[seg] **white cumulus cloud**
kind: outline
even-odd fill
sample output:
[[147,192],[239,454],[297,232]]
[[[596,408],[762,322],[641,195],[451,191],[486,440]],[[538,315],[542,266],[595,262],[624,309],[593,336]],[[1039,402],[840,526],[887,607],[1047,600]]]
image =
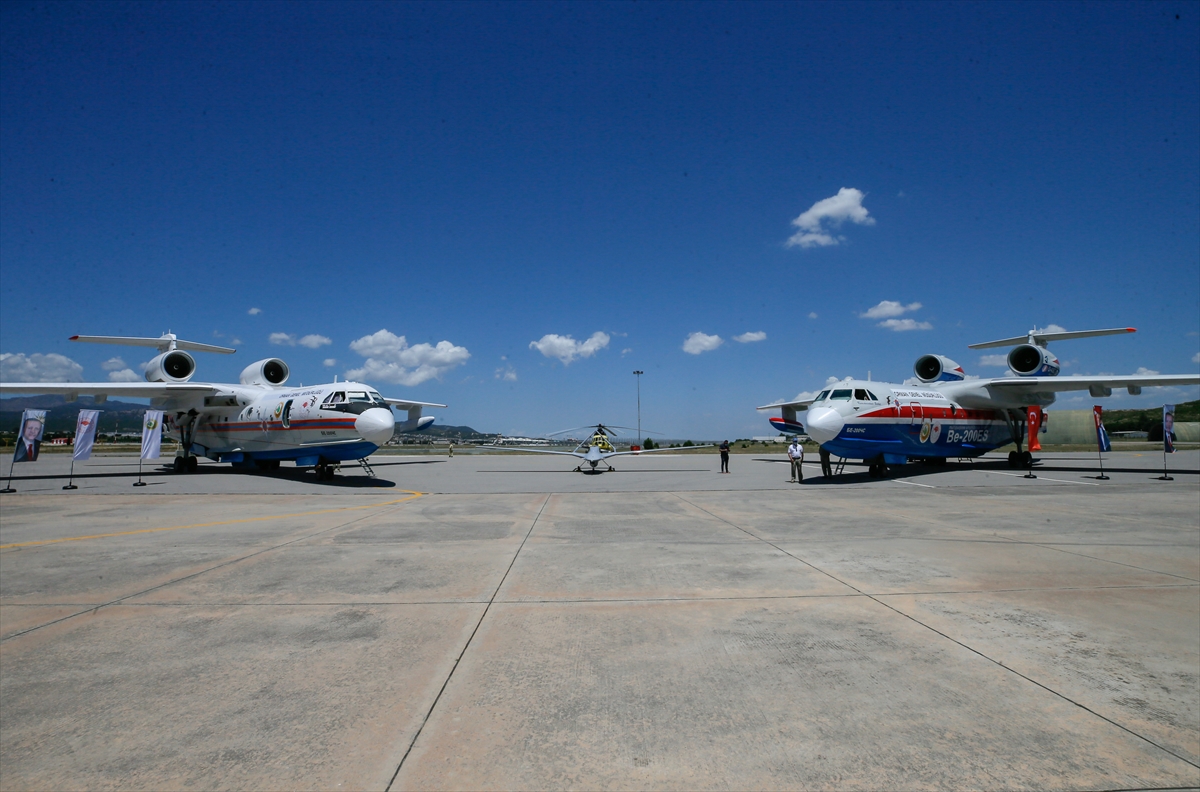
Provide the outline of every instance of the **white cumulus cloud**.
[[515,370],[511,365],[495,369],[495,378],[505,381],[517,381],[518,378]]
[[253,307],[248,310],[248,315],[258,315],[262,313],[261,309],[257,307]]
[[767,334],[762,331],[757,331],[753,332],[748,332],[733,337],[734,340],[740,343],[751,343],[765,340],[767,338]]
[[570,335],[547,334],[540,339],[529,343],[529,349],[535,349],[548,358],[555,358],[567,365],[577,358],[586,358],[607,347],[610,341],[610,336],[604,332],[596,331],[586,341],[580,342],[576,340]]
[[979,360],[979,365],[987,367],[1007,367],[1007,354],[999,353],[1001,354],[990,354],[981,356]]
[[274,345],[295,346],[299,345],[314,350],[332,343],[330,338],[316,334],[309,334],[298,338],[295,334],[276,332],[269,335],[269,342]]
[[789,247],[798,246],[804,248],[819,246],[830,246],[839,244],[845,238],[831,234],[829,229],[838,227],[847,220],[860,225],[873,225],[875,221],[862,204],[865,194],[860,190],[853,188],[841,188],[836,195],[816,202],[791,223],[799,229],[785,244]]
[[1197,352],[1191,359],[1193,363],[1200,363],[1200,352]]
[[109,372],[127,368],[127,365],[123,359],[119,357],[113,357],[100,364],[102,370]]
[[27,356],[22,353],[2,353],[0,357],[0,381],[9,382],[61,382],[82,381],[83,366],[62,355],[55,353],[46,354],[36,353]]
[[897,301],[884,300],[879,303],[860,315],[861,318],[874,319],[880,319],[899,316],[907,312],[918,310],[922,307],[922,303],[916,302],[905,305]]
[[302,337],[296,342],[301,346],[314,350],[326,345],[330,345],[332,342],[330,338],[315,334],[310,334]]
[[347,378],[368,381],[379,381],[404,385],[414,385],[439,377],[446,372],[466,362],[471,353],[464,347],[455,345],[448,341],[441,341],[434,345],[424,343],[410,346],[404,336],[396,336],[384,328],[375,333],[356,340],[349,345],[351,349],[366,358],[363,366],[346,372]]
[[907,319],[889,319],[879,323],[878,326],[894,331],[899,332],[917,330],[928,330],[932,329],[932,325],[928,322],[919,322],[913,319],[909,318]]
[[108,380],[111,382],[136,382],[140,381],[144,378],[129,368],[111,371],[108,374]]
[[682,348],[687,354],[698,355],[704,352],[711,351],[716,349],[723,344],[723,339],[717,335],[710,335],[700,332],[693,332],[687,336]]
[[818,314],[815,312],[811,312],[808,314],[808,318],[814,320],[818,318]]
[[1159,371],[1150,369],[1145,367],[1139,367],[1135,372],[1136,375],[1143,376],[1156,376],[1160,374]]
[[333,367],[337,365],[337,358],[328,358],[323,361],[323,366],[328,367]]

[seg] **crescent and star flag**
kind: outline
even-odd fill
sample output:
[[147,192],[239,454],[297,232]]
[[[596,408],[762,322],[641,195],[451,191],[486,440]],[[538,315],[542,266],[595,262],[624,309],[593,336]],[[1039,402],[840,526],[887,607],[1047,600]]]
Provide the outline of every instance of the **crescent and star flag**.
[[1111,452],[1111,444],[1109,436],[1102,422],[1102,406],[1096,404],[1093,408],[1093,416],[1096,429],[1098,446],[1100,452]]
[[142,459],[155,459],[161,456],[161,444],[163,411],[147,410],[144,415],[141,456]]
[[1174,453],[1174,436],[1173,438],[1174,429],[1175,405],[1171,404],[1165,404],[1163,408],[1163,429],[1164,449],[1165,453]]
[[47,410],[23,410],[20,432],[16,440],[14,458],[15,463],[36,461],[40,451],[40,447],[44,432]]
[[82,461],[90,458],[94,443],[100,411],[96,410],[80,410],[78,416],[74,442],[73,459]]
[[1038,436],[1042,419],[1042,408],[1037,406],[1027,407],[1028,447],[1030,451],[1040,451],[1042,450]]

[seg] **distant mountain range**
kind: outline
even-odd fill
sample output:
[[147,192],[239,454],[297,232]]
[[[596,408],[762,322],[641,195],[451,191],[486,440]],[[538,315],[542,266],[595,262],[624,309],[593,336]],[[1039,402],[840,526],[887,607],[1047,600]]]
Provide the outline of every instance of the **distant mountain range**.
[[149,405],[110,400],[98,405],[88,396],[69,403],[60,395],[39,395],[35,396],[22,396],[0,399],[0,432],[14,433],[18,430],[22,411],[29,409],[48,410],[46,430],[51,433],[74,433],[78,412],[82,409],[99,409],[101,413],[98,429],[103,434],[119,429],[133,432],[140,431],[141,416]]

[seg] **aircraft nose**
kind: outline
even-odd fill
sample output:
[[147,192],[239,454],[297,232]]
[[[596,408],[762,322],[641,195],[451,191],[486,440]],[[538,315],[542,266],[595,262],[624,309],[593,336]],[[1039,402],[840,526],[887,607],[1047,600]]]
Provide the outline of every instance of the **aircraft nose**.
[[836,438],[844,426],[844,419],[835,409],[823,408],[810,409],[804,424],[810,437],[821,445]]
[[363,439],[378,446],[383,446],[393,435],[395,424],[394,417],[391,410],[376,407],[366,410],[355,419],[355,429]]

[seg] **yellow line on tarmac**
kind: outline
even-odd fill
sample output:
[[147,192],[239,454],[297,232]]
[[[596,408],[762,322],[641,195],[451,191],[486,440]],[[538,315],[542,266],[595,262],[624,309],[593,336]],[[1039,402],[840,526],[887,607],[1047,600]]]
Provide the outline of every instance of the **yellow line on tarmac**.
[[195,524],[143,529],[130,531],[43,540],[0,545],[0,550],[23,547],[44,545],[65,542],[117,537],[194,528],[237,524],[326,514],[344,511],[376,508],[398,504],[424,496],[427,493],[405,490],[401,491],[412,493],[407,497],[380,503],[320,510],[307,512],[257,517]]

